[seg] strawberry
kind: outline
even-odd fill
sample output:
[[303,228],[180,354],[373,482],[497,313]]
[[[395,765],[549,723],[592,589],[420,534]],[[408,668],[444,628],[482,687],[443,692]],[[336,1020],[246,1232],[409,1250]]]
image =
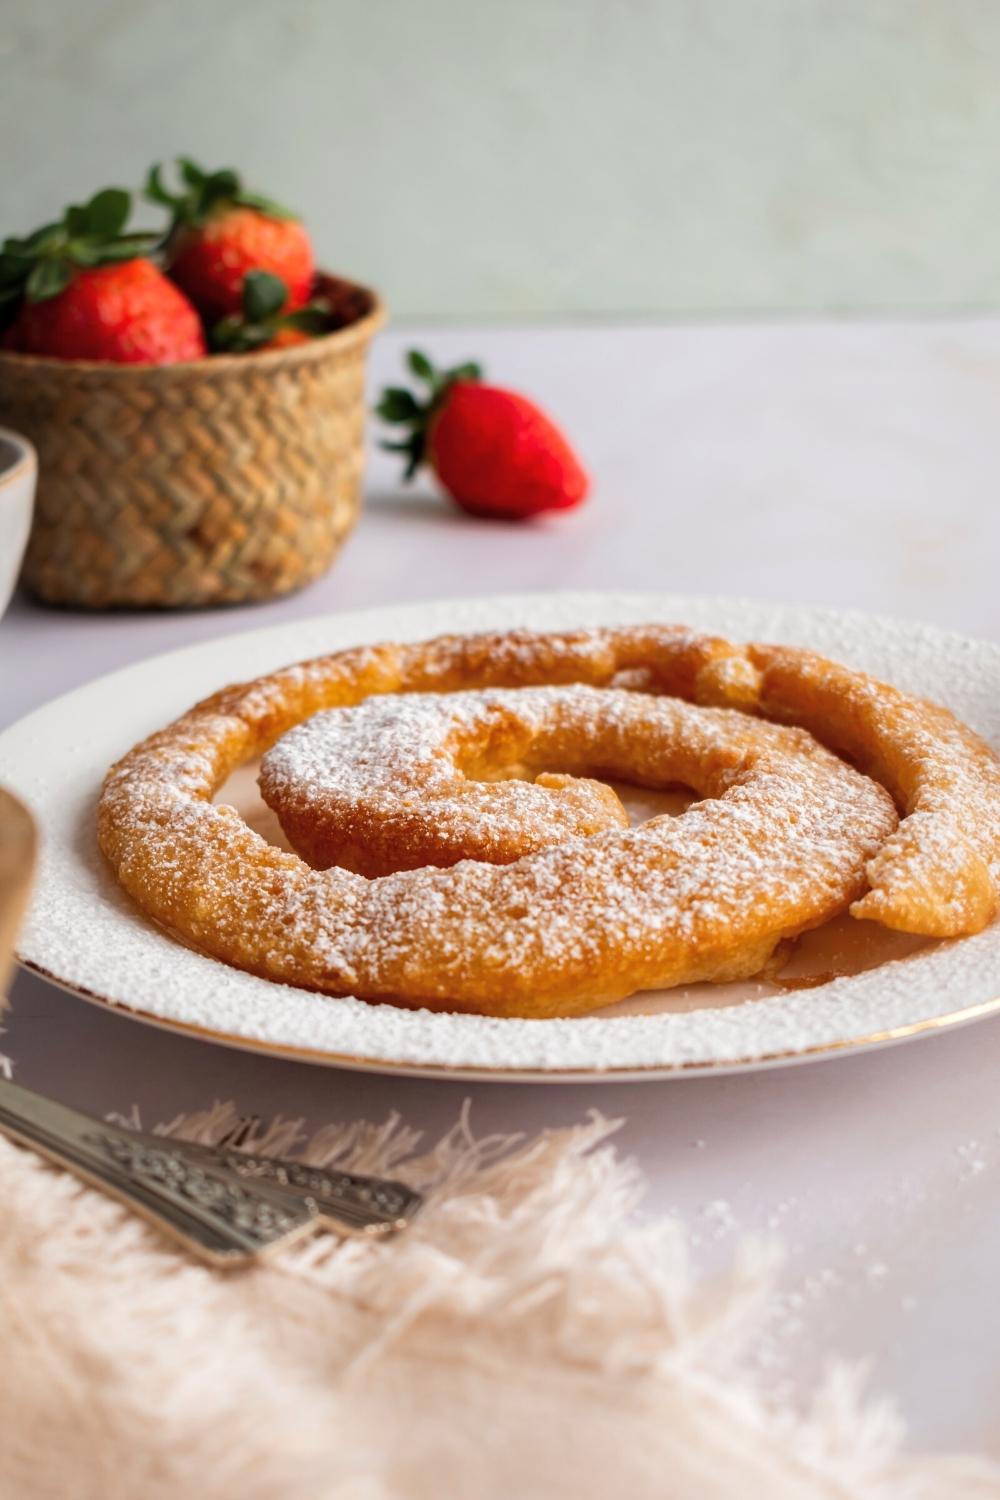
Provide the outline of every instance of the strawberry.
[[524,396],[483,383],[479,366],[471,362],[438,372],[424,354],[412,349],[407,356],[410,371],[430,388],[423,402],[402,386],[386,388],[376,410],[384,421],[409,427],[409,434],[403,441],[383,443],[383,448],[408,455],[405,479],[411,479],[421,463],[428,463],[444,488],[461,508],[477,515],[513,519],[525,518],[543,511],[573,508],[584,499],[590,481],[563,434],[539,408]]
[[332,311],[328,302],[318,296],[294,311],[284,311],[288,301],[287,287],[281,278],[265,271],[254,270],[247,273],[243,281],[241,312],[221,319],[210,331],[210,344],[214,352],[239,353],[262,349],[286,348],[305,343],[331,330]]
[[165,246],[170,277],[187,293],[208,324],[241,311],[242,288],[246,274],[255,268],[279,276],[287,286],[287,310],[304,306],[309,299],[316,271],[310,238],[301,222],[280,206],[243,188],[237,173],[227,169],[208,174],[187,158],[177,158],[183,188],[174,194],[164,186],[159,164],[149,171],[145,191],[146,199],[171,209],[172,218]]
[[192,305],[143,253],[154,246],[153,236],[123,233],[131,207],[130,194],[118,189],[105,189],[84,205],[70,207],[61,221],[43,227],[25,239],[7,239],[0,251],[0,321],[10,321],[2,345],[20,352],[64,359],[132,363],[163,364],[199,358],[206,353],[201,324]]
[[300,346],[310,342],[318,335],[308,333],[296,328],[287,326],[278,330],[261,348],[265,350],[270,350]]

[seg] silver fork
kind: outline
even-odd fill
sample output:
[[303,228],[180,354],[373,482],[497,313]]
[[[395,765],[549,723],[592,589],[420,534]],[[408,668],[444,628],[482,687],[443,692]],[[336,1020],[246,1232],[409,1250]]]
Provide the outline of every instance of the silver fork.
[[423,1203],[422,1195],[398,1181],[309,1166],[299,1161],[264,1156],[238,1149],[238,1141],[250,1134],[253,1122],[243,1121],[218,1149],[126,1129],[90,1117],[0,1078],[0,1131],[104,1190],[163,1229],[204,1260],[219,1266],[240,1266],[268,1254],[322,1227],[337,1233],[379,1238],[398,1233],[410,1223]]

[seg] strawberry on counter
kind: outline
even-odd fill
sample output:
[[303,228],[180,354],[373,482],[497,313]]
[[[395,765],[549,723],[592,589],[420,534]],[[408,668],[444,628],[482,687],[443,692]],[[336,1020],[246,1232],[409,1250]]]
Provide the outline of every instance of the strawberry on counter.
[[410,371],[429,388],[421,401],[406,387],[387,387],[376,409],[382,420],[410,429],[401,441],[383,443],[384,448],[407,455],[405,478],[410,479],[425,462],[457,504],[475,515],[520,520],[545,511],[570,509],[583,501],[589,486],[588,476],[561,431],[534,403],[520,394],[483,383],[479,366],[471,362],[438,372],[425,355],[413,349],[407,354]]

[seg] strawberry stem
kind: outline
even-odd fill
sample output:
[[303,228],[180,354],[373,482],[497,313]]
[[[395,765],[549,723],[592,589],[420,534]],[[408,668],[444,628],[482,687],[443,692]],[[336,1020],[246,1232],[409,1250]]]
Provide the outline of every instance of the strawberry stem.
[[213,351],[233,353],[250,352],[267,344],[283,329],[295,329],[316,337],[330,331],[332,309],[325,299],[317,297],[305,306],[287,314],[281,311],[287,305],[288,291],[283,279],[269,272],[254,269],[245,276],[242,287],[242,311],[225,317],[210,330],[209,343]]
[[397,441],[384,440],[379,444],[383,450],[403,454],[407,459],[403,477],[408,483],[425,460],[428,433],[432,419],[445,401],[452,386],[458,382],[475,382],[483,379],[480,364],[468,360],[447,370],[438,370],[421,350],[412,349],[407,352],[406,363],[409,370],[428,390],[418,395],[406,387],[392,386],[385,388],[375,408],[376,415],[386,424],[399,426],[406,430],[406,435]]
[[162,163],[153,164],[147,175],[144,190],[146,200],[168,209],[172,215],[167,237],[183,226],[202,226],[215,211],[232,206],[252,208],[274,219],[296,219],[296,215],[272,200],[244,189],[239,173],[229,168],[206,172],[188,157],[177,157],[176,166],[181,185],[178,191],[172,191],[164,184]]

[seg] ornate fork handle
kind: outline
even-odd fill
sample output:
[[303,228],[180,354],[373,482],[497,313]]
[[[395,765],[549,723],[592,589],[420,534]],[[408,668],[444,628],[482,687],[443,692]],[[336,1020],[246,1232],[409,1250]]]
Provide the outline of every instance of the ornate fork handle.
[[204,1147],[185,1142],[181,1147],[187,1152],[215,1159],[246,1181],[258,1183],[269,1182],[304,1196],[315,1203],[320,1217],[332,1228],[369,1238],[392,1235],[407,1227],[423,1205],[423,1195],[399,1181],[314,1166],[292,1159],[267,1157],[229,1147]]
[[401,1184],[251,1156],[229,1149],[221,1152],[168,1138],[137,1133],[101,1122],[0,1079],[0,1131],[62,1165],[149,1218],[210,1263],[228,1266],[243,1264],[288,1243],[323,1224],[344,1232],[381,1235],[396,1232],[408,1222],[423,1200]]

